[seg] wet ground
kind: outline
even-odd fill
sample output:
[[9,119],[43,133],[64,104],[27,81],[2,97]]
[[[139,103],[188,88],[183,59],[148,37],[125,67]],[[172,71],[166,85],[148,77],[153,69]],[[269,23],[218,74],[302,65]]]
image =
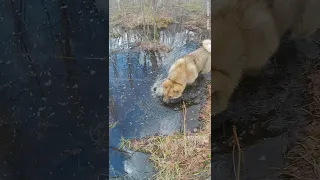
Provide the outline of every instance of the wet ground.
[[[107,179],[108,169],[108,150],[106,129],[108,128],[107,112],[108,102],[107,64],[108,40],[108,12],[102,11],[101,6],[94,4],[94,1],[80,1],[76,0],[66,1],[42,1],[32,0],[28,1],[16,0],[14,1],[0,1],[0,180],[70,180]],[[104,7],[108,7],[106,2]]]
[[[142,154],[135,154],[136,158],[132,158],[130,154],[118,150],[121,139],[140,138],[153,135],[167,135],[181,130],[182,117],[181,102],[169,104],[164,104],[161,99],[161,90],[159,90],[162,80],[166,78],[168,70],[173,62],[179,57],[183,56],[199,47],[199,36],[185,30],[178,25],[172,25],[168,29],[160,31],[160,42],[172,49],[171,53],[164,53],[140,50],[134,44],[141,41],[141,36],[135,30],[123,32],[120,28],[116,30],[123,36],[116,38],[110,38],[110,43],[109,80],[110,124],[114,124],[109,133],[111,150],[110,153],[110,172],[111,176],[124,176],[129,179],[144,179],[152,174],[152,169],[146,160],[147,156]],[[205,101],[206,84],[210,75],[200,77],[194,85],[189,87],[182,98],[186,102],[187,108],[187,127],[191,132],[201,124],[198,120],[200,108]]]
[[[312,66],[312,59],[319,57],[320,47],[309,39],[300,41],[285,41],[269,64],[258,77],[247,77],[240,84],[231,101],[230,106],[227,112],[212,119],[213,131],[212,137],[213,147],[213,179],[220,180],[234,180],[232,147],[230,144],[232,135],[232,124],[236,125],[243,153],[243,158],[241,166],[241,180],[254,180],[281,179],[281,168],[284,168],[285,160],[284,155],[295,138],[295,133],[298,128],[310,122],[311,119],[308,113],[301,108],[310,102],[308,95],[308,67]],[[313,40],[320,40],[319,35],[314,35]],[[235,158],[237,162],[237,151]]]

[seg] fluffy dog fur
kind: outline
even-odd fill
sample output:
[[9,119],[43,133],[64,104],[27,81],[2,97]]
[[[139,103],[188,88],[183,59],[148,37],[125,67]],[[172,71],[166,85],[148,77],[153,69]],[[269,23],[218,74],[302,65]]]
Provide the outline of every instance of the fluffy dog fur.
[[212,23],[212,51],[213,57],[212,62],[212,90],[213,94],[212,105],[212,114],[214,115],[224,111],[227,108],[229,100],[244,73],[249,74],[257,74],[264,65],[266,65],[269,59],[277,49],[281,38],[287,30],[291,30],[293,38],[302,38],[311,34],[320,26],[320,0],[214,0],[212,3],[213,10],[212,11],[213,16]]
[[171,99],[175,99],[181,97],[186,85],[191,84],[195,81],[199,74],[200,73],[206,73],[210,72],[211,68],[211,40],[204,40],[201,47],[185,56],[176,60],[174,64],[169,68],[168,78],[164,81],[162,85],[163,89],[163,101],[166,102]]

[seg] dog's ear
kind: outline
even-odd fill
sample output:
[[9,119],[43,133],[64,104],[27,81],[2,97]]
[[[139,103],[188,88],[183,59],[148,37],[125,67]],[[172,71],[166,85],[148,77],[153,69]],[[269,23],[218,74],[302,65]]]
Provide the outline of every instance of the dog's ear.
[[168,88],[171,84],[170,80],[165,80],[162,84],[163,88]]
[[183,89],[182,88],[180,85],[176,84],[173,86],[173,91],[175,92],[179,92]]

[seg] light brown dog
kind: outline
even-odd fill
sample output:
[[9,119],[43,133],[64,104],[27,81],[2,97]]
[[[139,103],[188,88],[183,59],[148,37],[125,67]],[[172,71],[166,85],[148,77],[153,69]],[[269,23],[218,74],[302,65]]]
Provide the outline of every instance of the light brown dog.
[[163,92],[163,101],[166,102],[171,99],[175,99],[181,97],[187,84],[191,84],[195,81],[199,74],[200,73],[206,73],[210,72],[211,68],[211,40],[204,40],[201,47],[185,56],[176,60],[169,70],[168,77],[162,84]]
[[307,36],[315,31],[320,25],[320,0],[214,0],[212,3],[213,10],[212,11],[213,17],[211,25],[212,27],[212,52],[213,56],[212,63],[212,114],[214,115],[222,112],[227,108],[229,100],[244,73],[249,74],[257,74],[264,65],[266,65],[269,59],[277,49],[281,38],[286,31],[290,29],[294,38],[299,38]]

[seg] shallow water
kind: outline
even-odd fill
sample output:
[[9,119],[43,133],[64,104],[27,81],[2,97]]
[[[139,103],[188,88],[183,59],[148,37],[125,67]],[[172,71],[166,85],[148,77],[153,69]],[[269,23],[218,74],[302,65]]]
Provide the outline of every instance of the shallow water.
[[[192,34],[178,26],[174,25],[160,32],[160,42],[173,49],[170,53],[157,53],[150,51],[145,51],[137,50],[134,45],[136,41],[140,41],[139,37],[135,31],[124,32],[122,37],[111,39],[109,46],[111,51],[109,65],[109,82],[110,119],[110,123],[116,123],[109,133],[111,147],[119,147],[120,138],[140,138],[152,135],[168,135],[180,131],[182,118],[181,103],[168,104],[164,104],[161,99],[161,89],[160,84],[167,75],[167,71],[174,60],[194,50],[200,46],[196,42],[197,36]],[[192,131],[200,125],[198,119],[200,107],[205,101],[206,83],[210,75],[200,77],[195,84],[187,89],[182,99],[187,103],[187,128]],[[133,168],[125,165],[125,163],[131,156],[125,156],[123,152],[112,150],[110,152],[110,175],[117,176],[125,173],[127,177],[132,178],[133,171],[128,172],[127,168]],[[144,158],[137,160],[130,160],[139,162],[132,162],[142,167],[146,167],[151,166],[146,163]],[[151,173],[152,169],[148,168],[148,172],[141,172],[139,179],[143,178],[145,174]]]

